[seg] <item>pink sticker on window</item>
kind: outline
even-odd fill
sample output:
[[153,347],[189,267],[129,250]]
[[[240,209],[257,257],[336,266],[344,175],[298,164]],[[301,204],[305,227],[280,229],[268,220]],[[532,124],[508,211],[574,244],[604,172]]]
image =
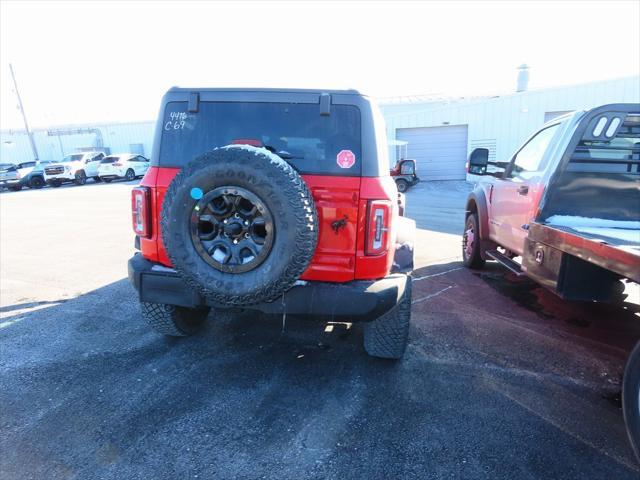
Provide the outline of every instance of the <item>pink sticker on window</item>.
[[355,156],[353,152],[349,150],[341,150],[337,155],[337,164],[342,168],[351,168],[355,163]]

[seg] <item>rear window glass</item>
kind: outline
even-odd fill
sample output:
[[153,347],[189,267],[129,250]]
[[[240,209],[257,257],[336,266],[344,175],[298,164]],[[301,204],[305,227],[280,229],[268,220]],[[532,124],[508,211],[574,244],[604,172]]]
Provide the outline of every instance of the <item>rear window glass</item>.
[[102,164],[110,164],[115,162],[118,158],[119,157],[106,157],[99,162]]
[[640,174],[640,115],[631,115],[627,116],[614,138],[608,141],[590,141],[582,139],[573,154],[567,170],[573,172],[612,173],[621,173]]
[[319,104],[216,102],[201,102],[197,113],[187,112],[187,102],[169,102],[165,109],[159,160],[160,166],[180,167],[202,154],[215,148],[233,144],[246,144],[264,147],[278,154],[302,173],[311,174],[360,175],[361,166],[360,113],[358,107],[347,105],[331,105],[331,115],[321,116]]

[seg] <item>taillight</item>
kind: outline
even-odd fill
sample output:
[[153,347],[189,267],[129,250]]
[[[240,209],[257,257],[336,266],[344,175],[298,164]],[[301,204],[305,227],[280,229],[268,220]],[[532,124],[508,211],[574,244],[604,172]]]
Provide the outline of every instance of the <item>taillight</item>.
[[137,187],[132,190],[132,224],[134,232],[141,237],[148,237],[151,235],[150,222],[150,189],[147,187]]
[[368,255],[378,255],[388,250],[389,246],[389,226],[392,206],[390,201],[384,200],[375,200],[368,203],[367,229],[365,253]]

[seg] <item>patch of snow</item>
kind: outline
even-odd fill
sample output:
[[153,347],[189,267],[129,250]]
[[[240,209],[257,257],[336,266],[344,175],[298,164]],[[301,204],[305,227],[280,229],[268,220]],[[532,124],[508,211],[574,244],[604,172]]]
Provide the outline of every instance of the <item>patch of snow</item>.
[[584,233],[592,234],[592,235],[609,237],[632,243],[640,243],[640,230],[635,229],[607,228],[603,227],[573,227],[574,230]]
[[221,148],[225,149],[239,149],[251,152],[252,153],[259,153],[265,155],[270,159],[270,164],[283,165],[290,165],[284,160],[264,147],[257,147],[249,145],[243,144],[236,144],[223,147]]
[[546,219],[546,223],[551,225],[568,227],[576,229],[583,228],[615,229],[640,230],[640,221],[624,221],[604,219],[589,217],[558,215],[554,215]]

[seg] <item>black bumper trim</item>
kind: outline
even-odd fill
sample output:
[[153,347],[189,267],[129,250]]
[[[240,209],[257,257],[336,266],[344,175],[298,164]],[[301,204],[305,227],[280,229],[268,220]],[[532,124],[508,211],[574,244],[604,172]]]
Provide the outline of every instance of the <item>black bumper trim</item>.
[[[295,315],[330,317],[337,319],[344,318],[350,321],[366,321],[375,319],[395,306],[406,288],[406,282],[411,280],[406,274],[398,273],[379,280],[371,281],[358,280],[344,283],[301,281],[285,293],[284,298],[273,301],[248,306],[245,308],[272,314],[285,313]],[[170,304],[192,308],[205,305],[222,309],[231,307],[210,302],[196,291],[187,286],[176,272],[144,259],[141,254],[136,254],[128,261],[128,272],[130,281],[139,294],[140,301],[145,302]]]

